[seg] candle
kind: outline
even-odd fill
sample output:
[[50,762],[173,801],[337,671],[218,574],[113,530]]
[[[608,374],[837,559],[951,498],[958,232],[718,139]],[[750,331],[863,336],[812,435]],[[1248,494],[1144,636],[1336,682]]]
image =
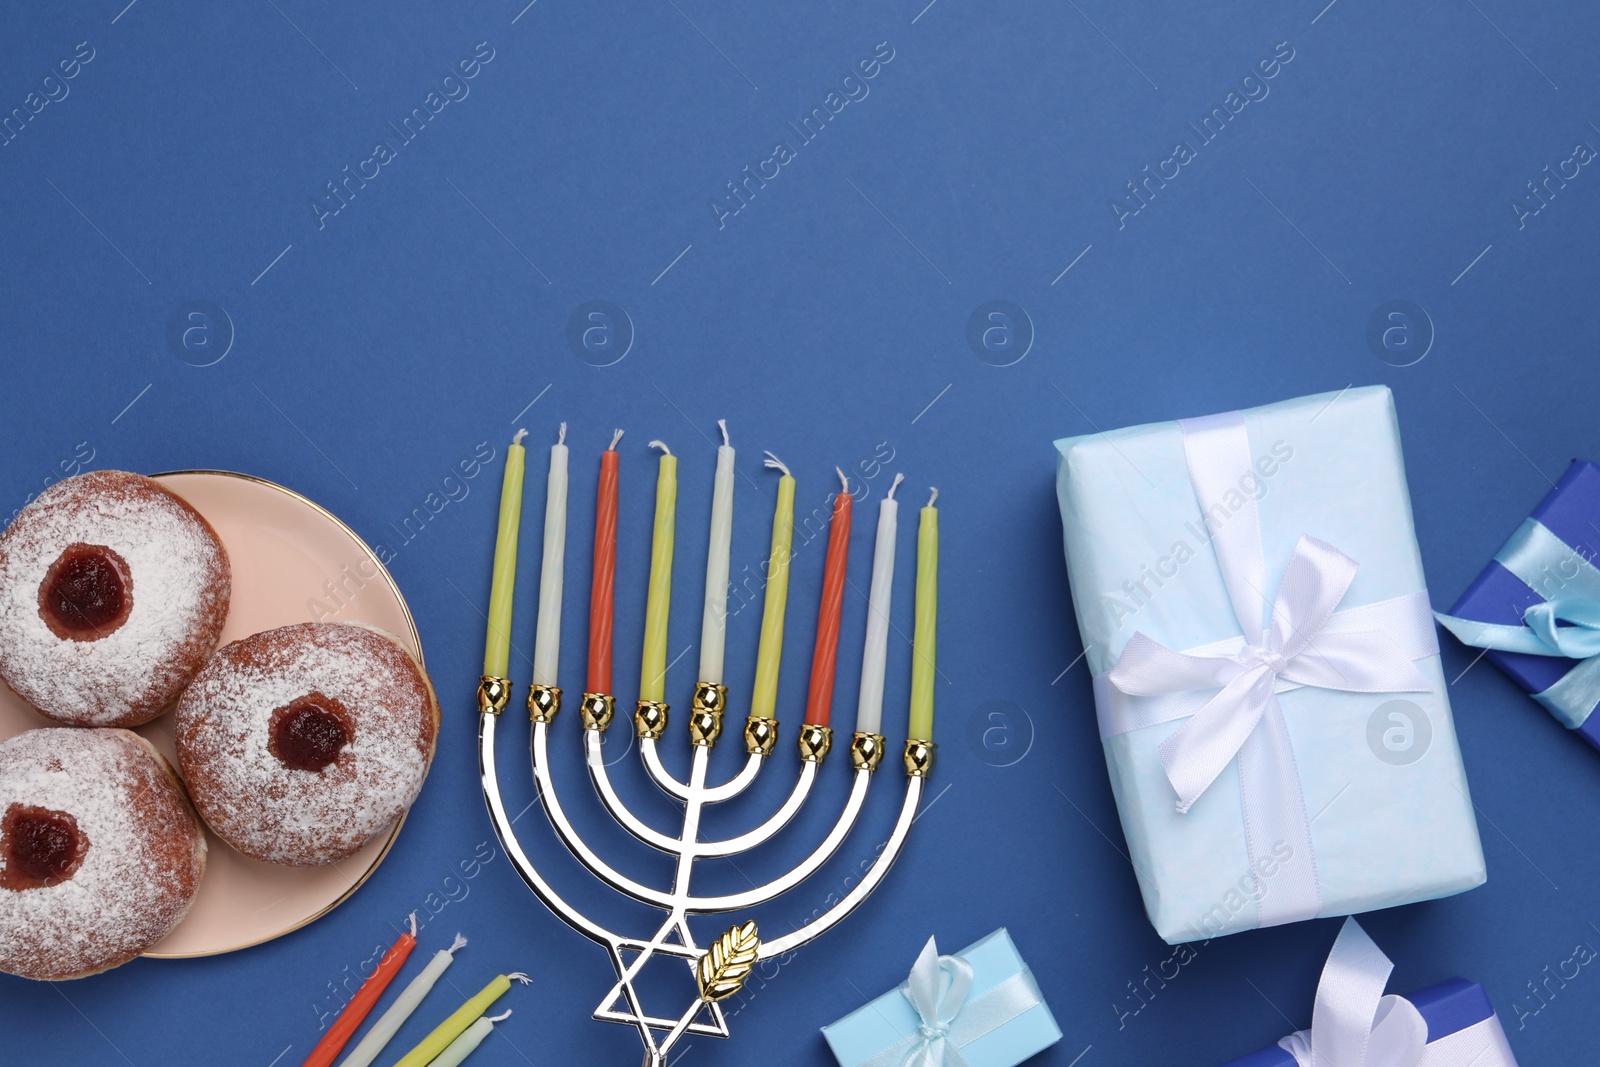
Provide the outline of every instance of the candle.
[[431,1063],[429,1067],[458,1067],[491,1033],[495,1024],[509,1018],[512,1013],[510,1010],[493,1017],[485,1016],[478,1019],[458,1037]]
[[897,473],[884,500],[880,502],[869,595],[868,615],[859,692],[856,732],[881,734],[882,706],[894,564],[898,504],[892,497],[903,476]]
[[466,946],[467,940],[458,933],[450,947],[435,954],[424,969],[412,980],[343,1062],[342,1067],[368,1067],[383,1050],[401,1026],[418,1007],[440,977],[453,961],[454,953]]
[[822,595],[819,610],[805,723],[827,727],[830,715],[842,602],[846,576],[852,501],[847,480],[842,471],[836,468],[841,481],[841,492],[835,494],[825,566]]
[[936,488],[931,490],[929,502],[919,513],[913,654],[908,734],[911,739],[932,742],[933,690],[935,675],[938,538],[936,500],[939,492]]
[[701,638],[699,681],[721,685],[724,673],[727,605],[731,549],[735,451],[730,444],[725,420],[718,420],[724,442],[717,450]]
[[413,912],[409,917],[409,930],[401,934],[381,959],[373,973],[365,979],[349,1002],[341,1011],[326,1033],[303,1062],[301,1067],[329,1067],[402,967],[416,943],[416,920]]
[[795,481],[788,468],[769,451],[765,466],[781,471],[772,529],[755,677],[749,717],[775,718],[778,677],[781,657],[793,528],[793,508]]
[[590,615],[587,693],[609,694],[611,690],[611,658],[618,477],[618,455],[615,448],[624,433],[618,428],[606,452],[602,453],[597,499]]
[[513,594],[526,451],[520,443],[527,431],[519,429],[507,450],[494,555],[483,674],[495,678],[505,678],[508,669]]
[[560,426],[557,444],[551,447],[544,526],[544,537],[533,669],[534,685],[556,687],[558,674],[568,482],[568,450],[564,443],[567,425],[564,421]]
[[440,1024],[416,1046],[396,1063],[394,1067],[426,1067],[463,1033],[501,996],[509,989],[513,980],[529,985],[530,980],[526,974],[514,973],[510,975],[499,975]]
[[653,439],[648,446],[661,450],[656,496],[654,521],[639,692],[639,701],[661,703],[664,699],[664,683],[667,664],[667,630],[670,606],[671,574],[674,543],[677,459],[663,442]]

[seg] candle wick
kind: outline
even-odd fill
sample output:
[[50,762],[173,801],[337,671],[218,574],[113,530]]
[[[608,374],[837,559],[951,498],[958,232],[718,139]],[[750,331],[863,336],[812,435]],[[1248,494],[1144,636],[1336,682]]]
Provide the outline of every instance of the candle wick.
[[792,477],[790,470],[779,458],[769,451],[765,451],[764,454],[767,458],[764,465],[770,469],[776,469],[782,471],[783,475],[788,477]]
[[842,469],[836,466],[836,470],[841,482],[842,490],[846,495],[850,494],[848,481]]
[[413,911],[408,917],[410,932],[410,934],[414,940],[417,934],[417,928],[415,912]]
[[507,978],[518,982],[524,985],[531,985],[531,979],[527,974],[520,972],[514,972],[506,976]]
[[564,421],[559,424],[558,440],[558,444],[564,445],[567,429],[567,423]]
[[607,450],[614,452],[625,431],[619,428],[614,431],[614,435]]
[[468,942],[466,938],[459,933],[457,933],[449,949],[445,950],[450,954],[453,954],[466,946]]
[[718,419],[717,423],[721,431],[724,447],[731,447],[731,441],[730,441],[725,419]]
[[513,438],[512,444],[518,446],[527,434],[526,428],[524,428],[517,431]]
[[659,440],[652,440],[648,443],[648,447],[660,449],[666,455],[672,455],[667,445],[663,442]]
[[886,499],[893,499],[895,491],[898,486],[904,478],[903,474],[897,472],[886,495]]
[[513,1013],[509,1009],[499,1016],[485,1017],[486,1021],[492,1024],[502,1022],[509,1018]]
[[931,494],[926,507],[933,507],[940,491],[935,487],[930,487]]

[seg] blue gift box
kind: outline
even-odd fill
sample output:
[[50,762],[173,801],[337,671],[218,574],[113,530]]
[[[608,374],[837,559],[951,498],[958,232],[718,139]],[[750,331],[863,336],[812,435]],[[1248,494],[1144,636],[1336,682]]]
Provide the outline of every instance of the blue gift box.
[[[1573,565],[1580,558],[1591,562],[1600,557],[1600,467],[1586,460],[1575,460],[1530,516],[1573,550]],[[1545,599],[1498,561],[1491,561],[1454,604],[1450,615],[1485,623],[1515,626],[1522,624],[1524,612]],[[1489,649],[1484,656],[1531,694],[1543,693],[1566,676],[1578,664],[1578,660]],[[1592,705],[1572,729],[1590,744],[1600,749],[1600,716],[1592,715]],[[1559,582],[1563,577],[1559,567],[1549,580]]]
[[[1480,985],[1458,977],[1428,987],[1406,997],[1418,1010],[1428,1026],[1428,1039],[1431,1043],[1491,1018],[1495,1013],[1486,993]],[[1227,1063],[1222,1067],[1297,1067],[1294,1057],[1279,1045],[1275,1044]]]
[[[972,984],[966,1003],[970,1006],[986,993],[1019,976],[1031,988],[1037,1003],[959,1048],[962,1056],[971,1067],[1013,1067],[1057,1042],[1062,1035],[1048,1007],[1038,995],[1029,970],[1003,927],[957,953],[972,968]],[[922,1022],[900,986],[879,997],[836,1022],[821,1029],[840,1067],[857,1067],[917,1034]]]

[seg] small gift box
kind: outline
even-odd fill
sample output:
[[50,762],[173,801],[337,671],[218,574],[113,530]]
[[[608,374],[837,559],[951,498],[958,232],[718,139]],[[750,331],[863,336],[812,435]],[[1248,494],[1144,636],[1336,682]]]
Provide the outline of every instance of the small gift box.
[[1219,415],[1058,440],[1057,487],[1073,601],[1094,685],[1097,716],[1119,814],[1148,914],[1161,936],[1172,944],[1314,917],[1357,913],[1461,892],[1485,881],[1482,853],[1454,730],[1414,532],[1393,405],[1387,387],[1367,387]]
[[1343,1064],[1382,1064],[1396,1067],[1517,1067],[1502,1027],[1481,985],[1457,977],[1404,997],[1382,994],[1393,965],[1354,919],[1347,919],[1326,962],[1316,996],[1311,1030],[1295,1032],[1267,1048],[1224,1065],[1228,1067],[1320,1067]]
[[1029,970],[1003,927],[953,956],[941,956],[930,937],[905,983],[821,1030],[842,1067],[1013,1067],[1057,1042],[1062,1035]]
[[1446,615],[1439,620],[1466,644],[1488,650],[1485,655],[1564,724],[1600,749],[1600,716],[1592,715],[1600,700],[1600,571],[1593,562],[1600,554],[1600,466],[1577,459]]

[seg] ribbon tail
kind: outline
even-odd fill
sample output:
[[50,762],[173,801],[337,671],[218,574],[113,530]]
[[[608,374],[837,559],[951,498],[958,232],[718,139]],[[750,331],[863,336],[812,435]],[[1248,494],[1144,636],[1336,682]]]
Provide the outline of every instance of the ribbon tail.
[[1179,812],[1187,812],[1234,759],[1256,729],[1269,703],[1275,704],[1271,674],[1264,668],[1258,667],[1241,673],[1160,744],[1159,753],[1168,778],[1177,794]]

